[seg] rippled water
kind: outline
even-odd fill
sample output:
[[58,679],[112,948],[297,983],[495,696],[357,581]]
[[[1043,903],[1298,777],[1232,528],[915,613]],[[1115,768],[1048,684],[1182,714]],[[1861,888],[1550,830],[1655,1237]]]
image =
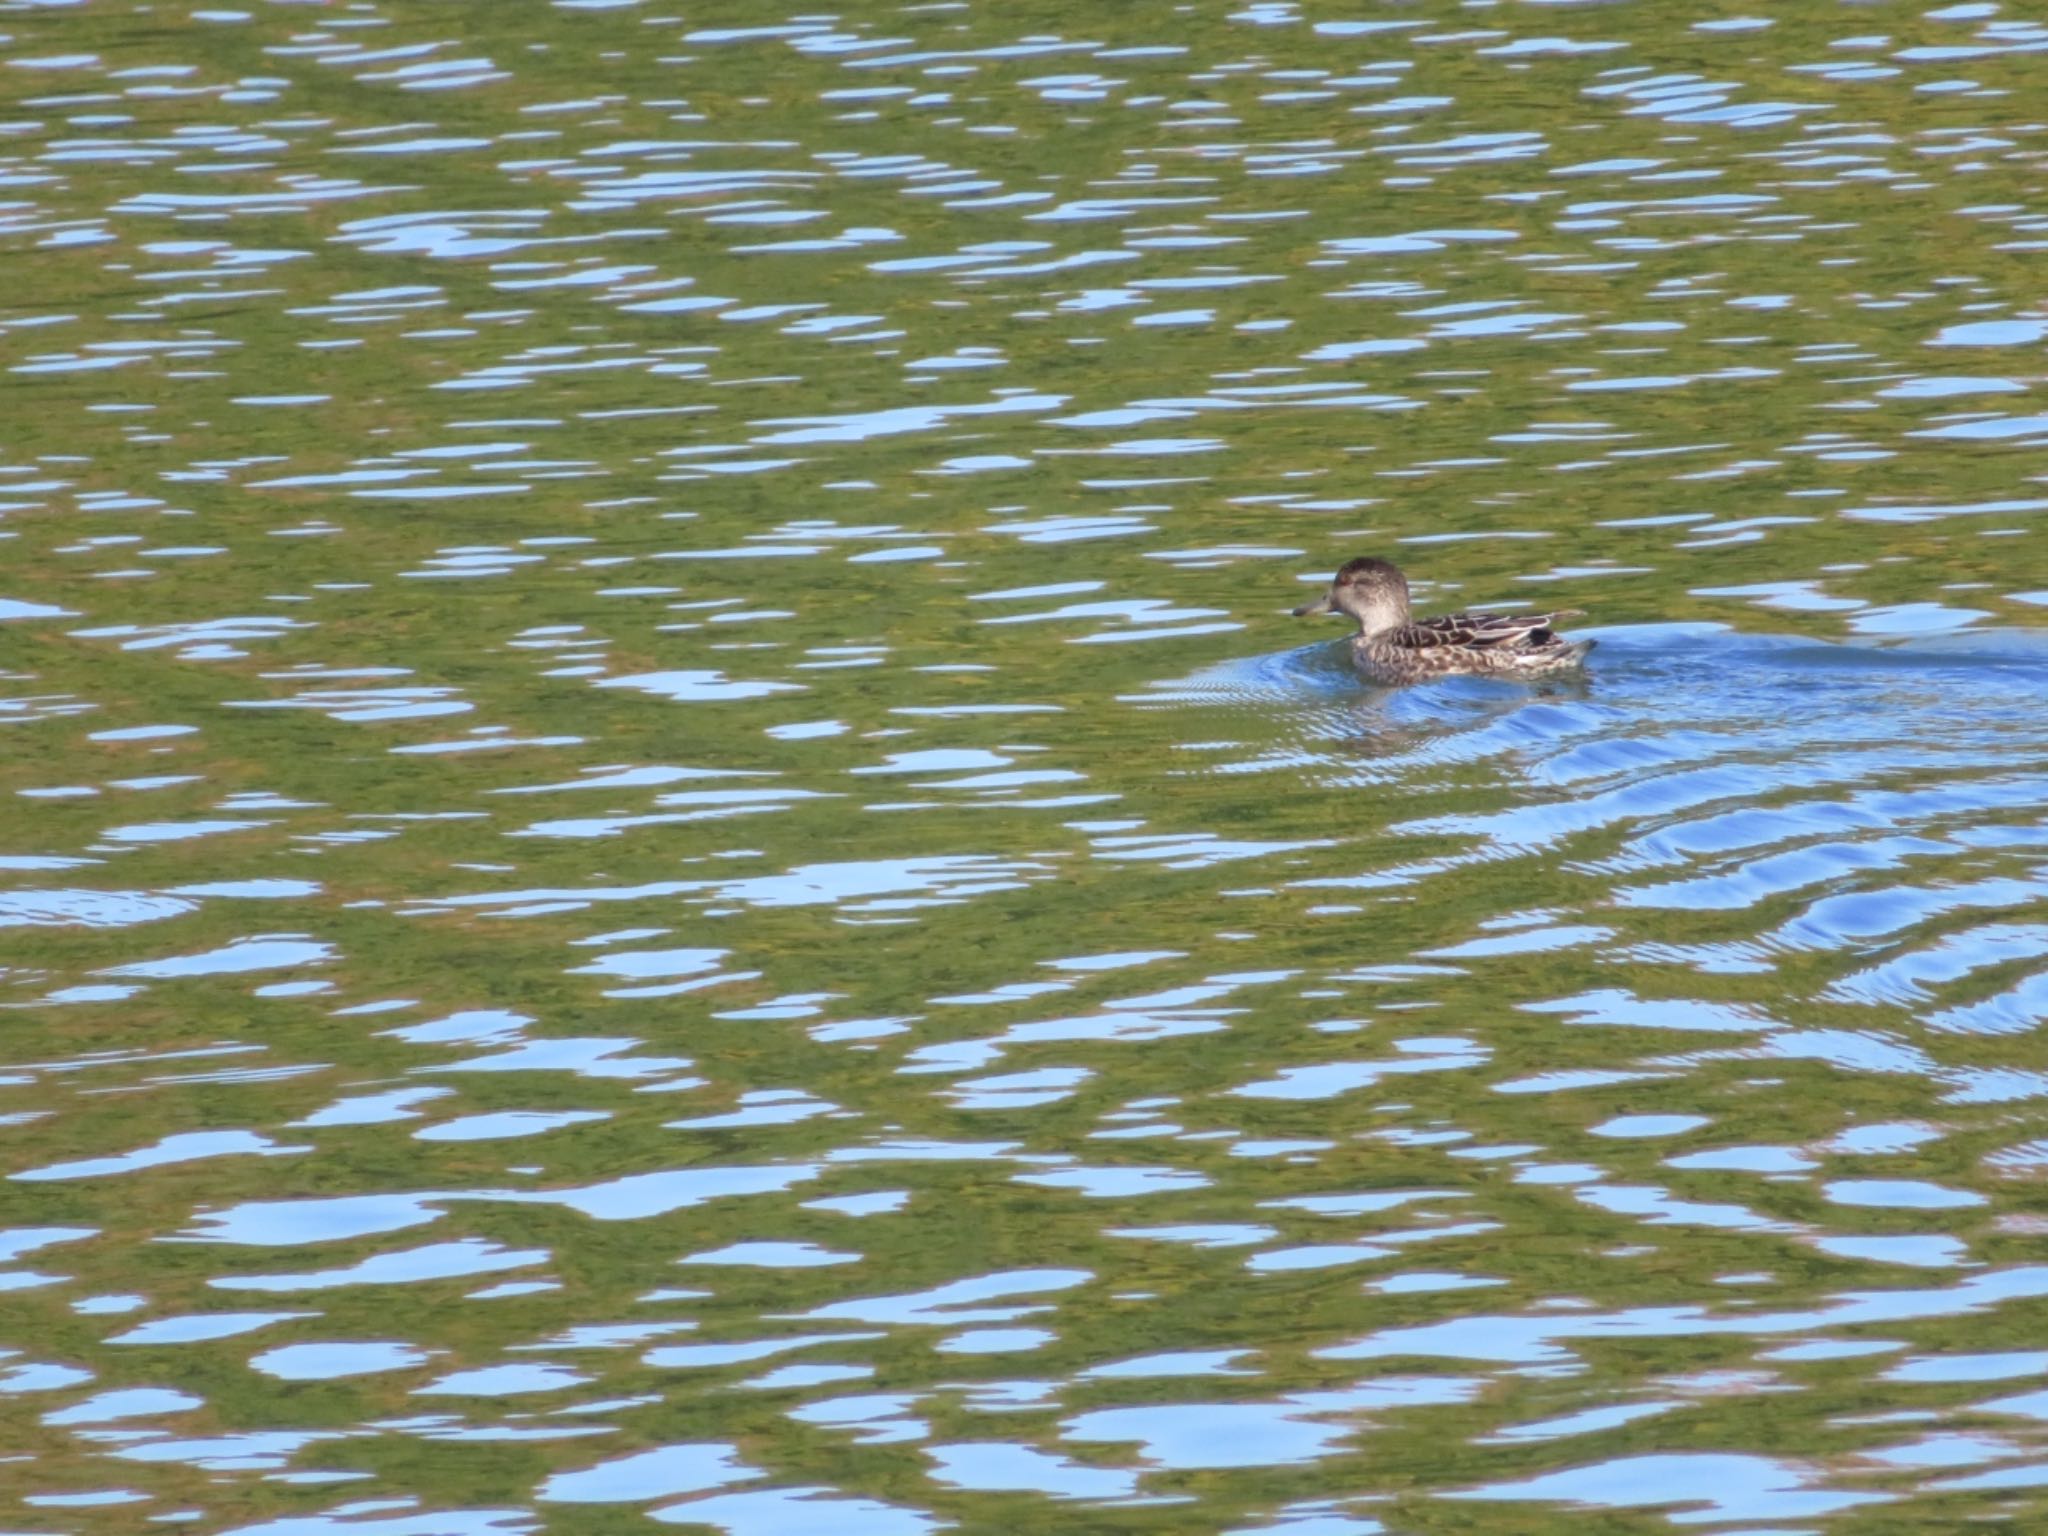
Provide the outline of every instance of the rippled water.
[[[0,632],[9,791],[2,801],[0,1519],[10,1531],[468,1536],[669,1526],[750,1536],[1048,1530],[1186,1533],[1895,1532],[2047,1524],[2048,693],[2042,24],[2015,5],[998,5],[982,0],[791,13],[757,5],[1,4]],[[1334,635],[1284,614],[1351,554],[1399,558],[1428,607],[1577,605],[1602,644],[1584,681],[1361,688]]]

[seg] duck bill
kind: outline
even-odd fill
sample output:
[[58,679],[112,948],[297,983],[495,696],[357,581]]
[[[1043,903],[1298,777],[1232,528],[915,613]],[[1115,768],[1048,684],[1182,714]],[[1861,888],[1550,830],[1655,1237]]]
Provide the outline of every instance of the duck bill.
[[1304,617],[1336,612],[1333,600],[1333,591],[1326,591],[1319,597],[1292,610],[1293,617]]

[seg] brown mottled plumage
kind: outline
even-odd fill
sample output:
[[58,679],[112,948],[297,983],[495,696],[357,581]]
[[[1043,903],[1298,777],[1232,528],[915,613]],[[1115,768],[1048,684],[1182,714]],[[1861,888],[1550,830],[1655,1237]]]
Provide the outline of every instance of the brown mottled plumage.
[[1577,668],[1596,642],[1565,642],[1550,628],[1555,620],[1580,615],[1579,609],[1537,614],[1460,613],[1418,621],[1411,617],[1407,581],[1398,568],[1382,559],[1360,558],[1346,562],[1323,597],[1294,610],[1295,616],[1339,612],[1356,620],[1360,629],[1351,642],[1351,659],[1363,676],[1384,684],[1405,684],[1458,673],[1531,678]]

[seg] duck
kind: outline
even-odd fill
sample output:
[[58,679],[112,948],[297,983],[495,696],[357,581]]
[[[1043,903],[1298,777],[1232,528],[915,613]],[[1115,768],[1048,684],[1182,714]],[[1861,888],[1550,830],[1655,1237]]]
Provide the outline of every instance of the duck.
[[1350,560],[1338,570],[1324,595],[1293,610],[1294,617],[1341,613],[1359,624],[1348,649],[1355,668],[1372,683],[1397,686],[1461,673],[1530,679],[1580,668],[1596,641],[1568,642],[1553,631],[1555,622],[1583,614],[1571,609],[1535,614],[1460,613],[1419,620],[1411,616],[1409,586],[1401,570],[1387,560],[1365,557]]

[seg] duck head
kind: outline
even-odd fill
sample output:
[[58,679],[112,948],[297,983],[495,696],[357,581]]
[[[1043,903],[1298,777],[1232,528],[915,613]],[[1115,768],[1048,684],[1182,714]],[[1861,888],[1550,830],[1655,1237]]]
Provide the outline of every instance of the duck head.
[[1370,557],[1353,559],[1338,570],[1329,589],[1322,596],[1293,610],[1296,617],[1339,612],[1356,620],[1361,633],[1370,634],[1404,625],[1411,617],[1408,585],[1401,571],[1390,562]]

